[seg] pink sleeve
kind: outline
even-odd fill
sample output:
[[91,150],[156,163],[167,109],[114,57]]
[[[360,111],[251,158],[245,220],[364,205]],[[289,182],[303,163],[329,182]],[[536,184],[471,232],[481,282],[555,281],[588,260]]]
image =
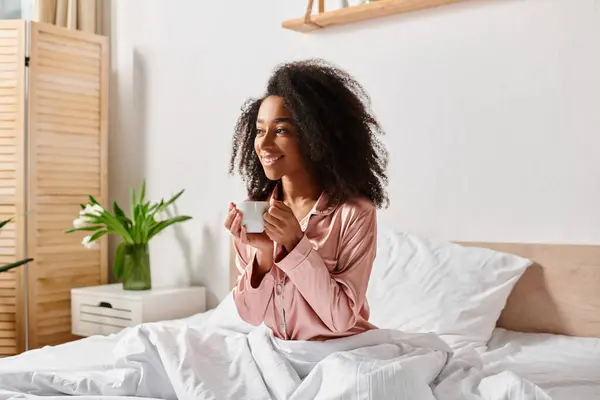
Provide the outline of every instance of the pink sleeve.
[[284,271],[326,326],[333,332],[344,332],[350,329],[355,325],[360,311],[365,301],[367,287],[376,253],[376,216],[375,209],[371,209],[352,221],[341,238],[341,249],[335,270],[330,272],[318,252],[312,246],[306,235],[285,258],[275,264]]
[[243,244],[234,238],[233,242],[236,254],[236,265],[240,274],[233,292],[234,300],[240,317],[246,322],[253,325],[259,325],[263,322],[268,304],[273,293],[274,280],[270,272],[266,274],[257,288],[252,287],[251,282],[252,275],[255,267],[255,250],[251,247]]

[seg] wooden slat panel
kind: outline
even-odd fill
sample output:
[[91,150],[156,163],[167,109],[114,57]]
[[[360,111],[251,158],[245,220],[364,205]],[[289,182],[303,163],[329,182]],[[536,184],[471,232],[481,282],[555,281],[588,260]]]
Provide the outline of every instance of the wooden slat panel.
[[83,265],[70,266],[66,268],[61,267],[57,267],[52,269],[48,268],[47,276],[40,275],[40,277],[52,278],[71,277],[75,274],[79,277],[89,276],[90,277],[95,277],[99,275],[100,271],[99,262],[99,258],[95,263],[96,265],[81,266]]
[[40,327],[63,326],[71,323],[71,318],[69,317],[62,317],[60,318],[41,318],[39,324]]
[[16,349],[17,344],[17,340],[14,338],[10,338],[12,339],[0,339],[0,347],[5,346],[15,347]]
[[[69,301],[70,299],[70,289],[66,289],[68,290],[63,290],[56,293],[48,294],[47,294],[38,293],[39,301],[45,303],[65,301]],[[98,271],[94,271],[94,274],[98,274]]]
[[40,145],[49,146],[54,146],[58,142],[64,143],[64,145],[60,147],[83,149],[87,149],[98,150],[100,146],[98,140],[92,136],[87,136],[75,135],[63,132],[50,131],[46,131],[44,135],[40,139]]
[[[66,187],[56,188],[40,187],[38,190],[39,195],[48,196],[64,194],[81,195],[85,195],[89,194],[93,196],[99,200],[100,196],[100,189],[88,190],[83,189],[85,188],[74,188]],[[0,193],[2,193],[2,188],[0,188]]]
[[[65,265],[62,263],[66,263],[70,261],[74,261],[82,263],[89,261],[96,262],[100,256],[98,251],[89,250],[86,250],[75,253],[61,253],[47,254],[41,253],[36,259],[36,264],[50,264]],[[71,245],[70,241],[68,244]]]
[[0,286],[0,297],[10,298],[14,300],[16,299],[16,289],[13,284],[13,287],[8,288],[4,288]]
[[65,332],[49,334],[43,334],[39,335],[39,341],[43,343],[47,343],[48,346],[53,346],[65,343],[71,341],[76,340],[81,338],[71,334],[69,329],[69,332]]
[[[67,158],[62,159],[58,159],[52,155],[44,155],[42,154],[37,157],[39,163],[45,163],[57,165],[61,165],[67,167],[73,168],[80,165],[87,166],[91,166],[95,167],[99,169],[101,165],[101,160],[97,158],[87,158],[79,156],[79,155]],[[15,168],[13,165],[13,170]]]
[[0,312],[0,322],[15,323],[16,326],[16,317],[14,313],[8,313]]
[[[100,261],[100,257],[97,252],[92,252],[93,256],[88,256],[74,257],[70,259],[61,259],[60,265],[54,261],[44,263],[45,268],[46,272],[45,274],[40,273],[40,277],[51,277],[53,273],[57,270],[64,269],[69,269],[78,268],[82,270],[85,270],[92,267],[95,269],[99,268],[98,265]],[[57,259],[59,257],[55,257],[50,259],[53,260]],[[42,242],[40,239],[40,243]]]
[[31,265],[29,277],[29,336],[31,349],[72,340],[70,318],[70,292],[71,288],[106,283],[108,275],[107,266],[107,240],[103,238],[98,249],[84,249],[80,242],[85,233],[65,234],[80,209],[80,204],[88,202],[88,195],[92,195],[105,205],[107,201],[107,137],[108,53],[107,38],[39,23],[31,23],[29,127],[30,132],[28,154],[30,160],[29,189],[28,247],[35,260]]
[[[13,230],[7,229],[6,226],[4,227],[0,233],[0,238],[6,239],[7,238],[16,238],[16,232]],[[1,259],[0,261],[2,261]]]
[[[14,314],[18,311],[15,310],[17,309],[16,305],[6,305],[0,304],[0,313],[11,314],[11,313]],[[15,318],[17,317],[15,314]]]
[[17,347],[15,346],[0,346],[0,357],[6,357],[14,355],[17,353]]
[[50,104],[68,106],[73,108],[74,110],[79,109],[84,109],[90,111],[100,112],[99,105],[95,102],[93,97],[84,96],[77,94],[72,94],[42,89],[44,88],[38,88],[39,94],[38,98],[48,100],[52,99],[54,103],[47,103]]
[[[70,277],[64,278],[48,278],[46,279],[40,278],[36,289],[38,293],[44,293],[48,294],[53,293],[58,293],[65,290],[69,290],[72,288],[92,286],[101,284],[99,275],[87,276],[78,276],[74,278]],[[40,316],[40,318],[47,317],[45,314],[44,316]]]
[[11,330],[15,331],[16,327],[16,326],[15,322],[0,322],[0,330]]
[[[25,220],[25,191],[24,185],[25,165],[24,160],[25,87],[25,56],[26,30],[25,21],[0,20],[0,27],[0,197],[0,219],[14,218],[14,222],[7,225],[0,231],[0,265],[25,258],[24,234]],[[14,355],[25,350],[25,305],[24,272],[25,266],[16,270],[1,274],[0,285],[0,356]]]
[[[73,171],[73,165],[66,163],[55,163],[57,162],[48,163],[40,162],[38,165],[40,170],[43,170],[44,172],[59,171]],[[97,164],[87,165],[81,164],[77,166],[77,170],[83,172],[91,172],[95,173],[99,169]]]
[[6,290],[11,290],[15,296],[16,294],[15,279],[8,279],[4,280],[0,280],[0,291],[4,292]]

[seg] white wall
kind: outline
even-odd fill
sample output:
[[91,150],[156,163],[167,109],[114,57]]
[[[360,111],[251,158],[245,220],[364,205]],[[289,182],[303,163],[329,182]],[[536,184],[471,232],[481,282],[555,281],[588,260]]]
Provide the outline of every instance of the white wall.
[[232,129],[241,105],[247,96],[260,95],[270,71],[277,62],[315,56],[330,59],[356,75],[372,96],[374,109],[387,131],[386,140],[391,154],[390,177],[391,208],[380,214],[382,220],[408,230],[455,240],[471,240],[600,243],[600,0],[514,0],[472,1],[303,35],[280,28],[282,20],[302,16],[306,1],[256,0],[202,1],[192,0],[130,0],[113,2],[113,71],[115,75],[111,137],[111,191],[114,198],[126,203],[128,187],[146,175],[153,199],[186,187],[178,211],[193,215],[195,219],[165,234],[153,245],[154,281],[157,286],[202,282],[210,288],[212,305],[228,291],[227,237],[221,225],[229,201],[243,197],[243,186],[227,176]]

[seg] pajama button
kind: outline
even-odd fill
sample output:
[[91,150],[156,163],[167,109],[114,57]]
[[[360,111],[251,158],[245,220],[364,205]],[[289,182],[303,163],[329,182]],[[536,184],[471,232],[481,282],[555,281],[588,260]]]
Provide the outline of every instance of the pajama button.
[[282,291],[282,286],[281,284],[277,284],[276,286],[276,290],[279,295]]

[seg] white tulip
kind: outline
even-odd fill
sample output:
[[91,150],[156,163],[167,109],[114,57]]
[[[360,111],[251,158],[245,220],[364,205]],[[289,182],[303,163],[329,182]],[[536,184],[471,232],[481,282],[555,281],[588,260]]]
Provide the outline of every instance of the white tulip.
[[159,212],[154,214],[154,220],[157,222],[161,222],[167,219],[164,212]]
[[80,215],[79,219],[81,219],[84,223],[88,223],[92,222],[90,217],[88,215],[100,216],[104,211],[104,210],[101,206],[96,204],[94,205],[88,204],[84,209],[80,211],[79,215]]
[[96,204],[94,204],[91,208],[91,209],[90,213],[94,215],[99,216],[104,212],[104,210],[100,205]]
[[79,214],[80,216],[85,218],[84,214],[89,214],[90,210],[90,206],[88,205],[86,205],[86,207],[84,209],[80,210]]
[[74,228],[79,228],[83,227],[88,224],[86,223],[89,221],[85,220],[88,218],[86,218],[81,217],[74,220],[73,223]]
[[96,216],[100,216],[104,211],[104,210],[100,205],[96,204],[92,205],[93,204],[87,204],[84,209],[80,211],[80,215],[89,214],[95,215]]
[[82,243],[86,248],[91,249],[97,246],[95,241],[91,241],[91,236],[85,236],[82,241]]

